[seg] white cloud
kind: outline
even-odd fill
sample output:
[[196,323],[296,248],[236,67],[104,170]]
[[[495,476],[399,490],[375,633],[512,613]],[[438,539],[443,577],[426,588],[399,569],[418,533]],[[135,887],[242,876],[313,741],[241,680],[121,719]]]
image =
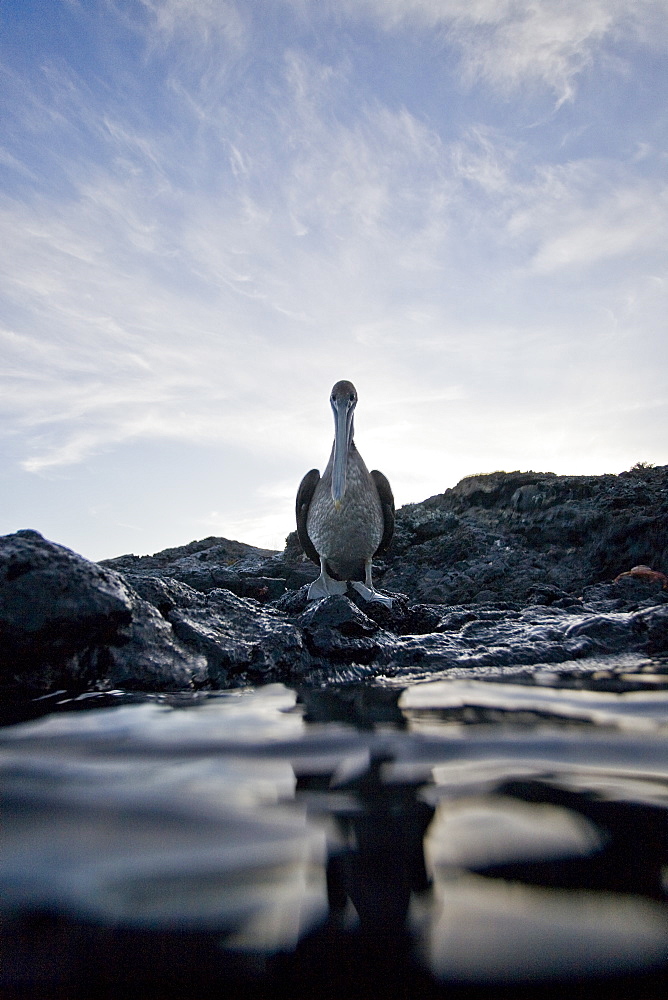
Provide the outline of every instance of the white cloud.
[[668,186],[659,179],[643,179],[604,162],[590,163],[583,162],[560,168],[549,168],[538,171],[533,186],[524,190],[524,204],[516,206],[508,221],[510,236],[535,241],[530,267],[538,274],[547,274],[570,266],[587,267],[616,258],[660,253],[668,218]]
[[242,5],[229,0],[140,0],[141,4],[151,16],[153,27],[162,41],[168,44],[183,38],[195,41],[205,47],[210,45],[217,35],[238,48],[244,44],[247,32]]
[[[206,188],[185,190],[172,175],[173,140],[106,119],[101,131],[109,157],[103,167],[82,163],[71,198],[22,204],[6,200],[0,222],[11,238],[0,246],[0,264],[18,316],[8,335],[16,361],[3,397],[7,421],[28,432],[24,468],[36,471],[85,460],[88,455],[132,441],[163,439],[234,443],[254,451],[291,449],[312,463],[325,460],[330,418],[322,402],[331,382],[343,374],[368,387],[368,428],[387,423],[386,400],[447,403],[469,397],[467,365],[484,365],[502,346],[512,367],[527,338],[500,325],[453,324],[452,310],[492,289],[473,290],[479,275],[466,273],[481,241],[499,275],[511,276],[518,263],[538,274],[554,273],[569,262],[582,265],[656,245],[657,186],[609,177],[606,163],[529,169],[521,149],[490,128],[475,127],[450,145],[405,110],[367,104],[345,123],[327,112],[330,90],[347,86],[345,77],[292,50],[287,56],[284,97],[270,124],[238,119],[226,137],[229,162]],[[390,457],[391,441],[401,439],[407,449],[419,420],[405,431],[391,423],[378,461]],[[414,359],[416,349],[429,352],[433,343],[437,367],[426,373]],[[290,384],[304,402],[284,408],[281,401]],[[269,154],[278,144],[282,161],[268,173]],[[449,357],[455,366],[443,385],[441,373]],[[308,418],[322,409],[321,432]]]
[[[0,266],[6,305],[0,340],[0,434],[22,469],[50,477],[75,475],[98,456],[173,448],[216,451],[229,482],[249,497],[241,508],[197,497],[211,530],[278,545],[292,523],[292,491],[306,469],[325,464],[333,436],[328,391],[338,377],[352,378],[361,394],[356,427],[364,460],[389,474],[400,502],[421,499],[468,473],[501,466],[565,467],[605,453],[614,468],[617,443],[628,440],[629,463],[657,455],[636,453],[641,417],[634,411],[616,423],[610,399],[645,395],[661,404],[659,348],[668,288],[661,239],[668,217],[656,132],[637,158],[635,139],[624,162],[608,152],[568,161],[554,132],[561,162],[549,162],[534,130],[519,131],[488,110],[457,125],[373,89],[348,48],[310,49],[287,31],[279,42],[261,35],[260,7],[148,1],[133,25],[148,46],[125,99],[126,64],[99,90],[58,60],[44,62],[47,75],[13,83],[15,122],[34,143],[5,150],[4,166],[17,168],[21,184],[0,194]],[[456,45],[471,73],[511,93],[536,80],[559,97],[572,93],[579,72],[634,13],[626,3],[421,2],[361,2],[342,7],[347,32],[360,11],[413,44],[418,23],[440,33],[445,56]],[[644,345],[629,365],[633,337]],[[116,521],[139,523],[125,508]],[[270,495],[256,490],[264,476]]]
[[[665,48],[668,42],[668,9],[662,0],[551,0],[333,0],[332,9],[344,9],[350,18],[371,17],[387,30],[398,31],[412,26],[442,33],[443,43],[455,45],[461,54],[461,69],[468,84],[480,80],[508,94],[531,83],[545,86],[555,94],[558,105],[574,96],[578,75],[593,62],[604,42],[632,38],[643,44]],[[304,0],[294,0],[298,7],[303,7]]]

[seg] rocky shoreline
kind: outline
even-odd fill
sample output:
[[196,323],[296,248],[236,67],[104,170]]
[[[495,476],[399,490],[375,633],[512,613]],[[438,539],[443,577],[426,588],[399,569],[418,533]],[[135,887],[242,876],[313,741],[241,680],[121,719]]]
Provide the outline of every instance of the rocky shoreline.
[[620,475],[566,477],[533,472],[495,473],[467,478],[446,492],[398,510],[393,547],[375,569],[376,586],[396,598],[392,608],[366,603],[354,593],[308,604],[306,591],[317,570],[301,553],[295,532],[288,536],[284,552],[273,552],[221,538],[209,538],[150,556],[125,555],[95,564],[28,529],[0,538],[0,690],[10,697],[37,697],[58,690],[177,690],[216,689],[278,681],[306,686],[372,678],[384,683],[408,674],[427,678],[443,672],[567,663],[601,655],[632,652],[660,656],[668,649],[668,467],[637,467]]

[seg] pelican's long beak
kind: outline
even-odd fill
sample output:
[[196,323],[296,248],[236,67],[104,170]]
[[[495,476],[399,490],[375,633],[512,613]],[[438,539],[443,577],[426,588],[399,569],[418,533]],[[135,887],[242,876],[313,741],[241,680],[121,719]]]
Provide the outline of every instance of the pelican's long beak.
[[352,435],[353,407],[346,398],[340,398],[331,404],[334,412],[335,428],[334,455],[331,492],[335,507],[338,511],[341,507],[346,487],[346,474],[348,453]]

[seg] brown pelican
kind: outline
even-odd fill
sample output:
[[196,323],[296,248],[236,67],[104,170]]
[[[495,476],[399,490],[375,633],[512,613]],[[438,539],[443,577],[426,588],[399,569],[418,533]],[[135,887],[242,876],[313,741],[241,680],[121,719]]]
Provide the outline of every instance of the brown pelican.
[[297,494],[296,511],[298,536],[305,553],[321,570],[320,576],[310,586],[308,596],[310,600],[347,592],[347,581],[368,601],[378,601],[391,608],[392,600],[374,590],[372,580],[372,558],[386,551],[391,541],[394,528],[394,500],[388,480],[377,469],[369,472],[353,441],[353,415],[358,397],[352,382],[341,380],[334,385],[330,399],[335,421],[335,436],[331,454],[322,478],[316,468],[304,475]]

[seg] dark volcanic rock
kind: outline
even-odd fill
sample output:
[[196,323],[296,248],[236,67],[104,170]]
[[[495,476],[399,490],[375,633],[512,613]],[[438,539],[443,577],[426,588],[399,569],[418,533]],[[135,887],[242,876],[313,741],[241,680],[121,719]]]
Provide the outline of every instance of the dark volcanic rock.
[[102,668],[97,684],[132,690],[180,690],[200,687],[208,684],[205,658],[196,650],[181,642],[174,631],[153,606],[140,599],[132,599],[132,622],[126,633],[127,641],[118,645],[111,644],[99,652],[98,669]]
[[[420,503],[406,505],[397,512],[395,537],[389,552],[374,565],[374,579],[383,590],[407,595],[411,605],[460,604],[474,602],[571,603],[581,597],[584,588],[611,580],[640,563],[668,572],[668,467],[652,468],[637,467],[620,475],[588,476],[557,476],[551,473],[503,472],[467,477],[453,488]],[[286,612],[295,605],[290,593],[316,578],[318,570],[301,552],[296,532],[290,532],[284,552],[272,552],[220,538],[209,538],[147,557],[123,556],[100,563],[125,574],[171,577],[204,592],[223,587],[243,597],[253,597],[263,603],[276,601],[284,591],[288,606],[275,605]],[[414,631],[426,631],[426,623]]]
[[[297,620],[304,633],[309,650],[316,656],[338,663],[342,662],[367,664],[378,658],[384,643],[383,635],[377,623],[345,596],[339,595],[311,603]],[[386,633],[385,642],[392,638]]]
[[231,566],[248,557],[269,557],[276,553],[272,550],[262,549],[232,540],[214,536],[210,536],[202,540],[195,541],[183,546],[169,548],[150,556],[123,555],[115,558],[101,561],[100,565],[108,566],[120,572],[138,574],[169,575],[179,578],[171,571],[176,566],[182,566],[186,572],[189,567],[195,571],[200,566],[210,570],[214,576],[219,569]]
[[596,584],[583,590],[582,600],[586,608],[599,611],[632,610],[668,603],[668,592],[660,582],[652,582],[632,577],[625,577],[616,581]]
[[264,608],[255,601],[238,597],[229,591],[217,589],[206,595],[201,595],[186,608],[174,609],[166,615],[177,636],[186,644],[204,654],[207,658],[210,682],[216,688],[243,681],[252,683],[294,679],[299,676],[310,663],[301,632],[274,609]]
[[617,476],[558,476],[540,473],[496,473],[464,479],[457,486],[419,504],[407,505],[397,512],[397,525],[394,543],[375,575],[383,589],[397,590],[426,603],[462,604],[480,599],[487,600],[535,601],[536,588],[556,588],[547,603],[582,596],[583,588],[612,578],[640,563],[665,572],[668,565],[668,467],[637,468]]
[[0,668],[4,688],[42,692],[58,687],[117,686],[151,689],[200,686],[217,688],[279,680],[319,685],[347,677],[407,674],[425,677],[434,671],[528,666],[623,652],[664,653],[668,650],[668,479],[667,468],[638,468],[619,476],[567,477],[529,472],[470,477],[445,493],[399,510],[394,546],[375,568],[376,584],[393,597],[392,607],[366,602],[355,592],[309,603],[306,586],[318,569],[304,558],[294,532],[281,554],[214,537],[146,557],[126,556],[95,565],[30,531],[3,538],[0,547]]
[[[281,559],[277,560],[279,573],[274,572],[277,567],[276,552],[217,537],[211,537],[177,548],[171,548],[151,556],[126,555],[101,561],[101,565],[132,576],[169,577],[205,593],[218,588],[225,588],[242,597],[251,597],[264,602],[278,598],[285,590],[286,580]],[[297,586],[306,581],[300,579]]]
[[141,596],[152,603],[172,627],[176,636],[189,647],[203,655],[207,660],[209,684],[216,689],[240,683],[266,682],[298,676],[310,663],[301,632],[273,607],[263,607],[256,600],[240,598],[227,589],[214,589],[205,594],[171,578],[128,574],[127,579]]
[[38,532],[28,530],[0,538],[0,676],[3,687],[10,690],[44,692],[63,687],[118,686],[143,689],[186,688],[203,679],[203,659],[183,648],[154,606],[140,598],[119,574],[88,561],[65,548],[43,538]]
[[309,603],[298,619],[300,626],[309,632],[319,628],[335,629],[344,635],[359,638],[371,636],[378,631],[378,624],[344,596],[337,595],[329,599]]

